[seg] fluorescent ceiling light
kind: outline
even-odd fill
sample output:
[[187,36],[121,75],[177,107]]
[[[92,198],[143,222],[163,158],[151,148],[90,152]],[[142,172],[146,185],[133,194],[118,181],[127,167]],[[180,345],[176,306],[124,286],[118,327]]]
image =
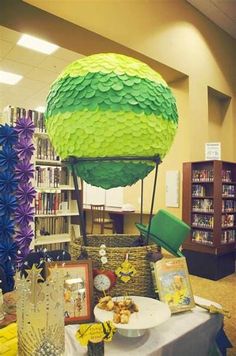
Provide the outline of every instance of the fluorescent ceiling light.
[[23,34],[17,43],[18,45],[37,51],[46,54],[50,54],[57,50],[59,47],[56,45],[40,39],[26,34]]
[[4,71],[1,71],[0,69],[0,83],[8,84],[13,85],[17,84],[23,77],[23,76],[16,74]]
[[35,108],[36,111],[44,113],[42,112],[45,112],[45,108],[46,110],[45,106],[37,106],[39,107]]

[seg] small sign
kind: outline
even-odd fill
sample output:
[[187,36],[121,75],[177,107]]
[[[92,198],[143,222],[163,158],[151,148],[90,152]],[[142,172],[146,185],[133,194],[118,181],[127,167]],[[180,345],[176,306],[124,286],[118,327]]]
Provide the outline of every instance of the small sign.
[[221,143],[219,142],[210,142],[205,144],[205,160],[221,160]]

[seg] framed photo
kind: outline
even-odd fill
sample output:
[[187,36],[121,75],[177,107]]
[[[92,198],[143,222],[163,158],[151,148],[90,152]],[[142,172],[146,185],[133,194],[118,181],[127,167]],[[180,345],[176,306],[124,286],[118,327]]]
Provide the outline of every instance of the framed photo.
[[64,276],[64,289],[65,311],[65,324],[82,323],[90,322],[94,320],[93,313],[93,285],[92,266],[92,262],[89,260],[79,260],[77,261],[64,261],[48,263],[47,265],[48,267],[57,265],[59,269]]
[[156,280],[158,292],[160,300],[168,304],[170,308],[172,313],[180,312],[191,309],[195,306],[194,299],[190,282],[188,270],[185,257],[179,257],[177,258],[169,258],[158,261],[154,264],[154,273]]

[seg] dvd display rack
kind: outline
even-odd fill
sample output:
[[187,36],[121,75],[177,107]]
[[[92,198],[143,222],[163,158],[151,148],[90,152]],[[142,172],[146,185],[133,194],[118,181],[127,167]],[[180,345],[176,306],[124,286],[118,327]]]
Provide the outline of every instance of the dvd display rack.
[[235,269],[234,256],[236,236],[236,163],[221,161],[201,161],[199,162],[188,162],[183,164],[183,192],[182,217],[185,222],[191,226],[191,233],[183,245],[183,250],[189,264],[190,273],[213,279],[218,279],[225,275],[233,273]]

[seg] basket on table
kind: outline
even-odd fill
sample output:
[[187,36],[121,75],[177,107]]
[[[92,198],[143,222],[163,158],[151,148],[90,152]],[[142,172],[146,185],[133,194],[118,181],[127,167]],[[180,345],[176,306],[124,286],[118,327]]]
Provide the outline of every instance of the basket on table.
[[[87,235],[88,246],[83,246],[82,239],[79,238],[70,243],[70,252],[72,259],[78,259],[82,248],[86,251],[93,264],[93,268],[112,270],[114,272],[121,264],[125,259],[127,252],[129,262],[134,266],[137,272],[127,283],[122,282],[118,277],[115,285],[109,292],[110,296],[131,295],[152,297],[156,297],[155,296],[149,260],[147,258],[147,252],[157,252],[159,249],[157,245],[152,243],[147,246],[142,246],[136,247],[132,246],[134,240],[139,237],[136,235],[130,235],[118,234],[116,235]],[[108,262],[103,266],[100,259],[99,250],[102,244],[106,244],[106,255]],[[101,293],[94,289],[95,299],[101,297]]]

